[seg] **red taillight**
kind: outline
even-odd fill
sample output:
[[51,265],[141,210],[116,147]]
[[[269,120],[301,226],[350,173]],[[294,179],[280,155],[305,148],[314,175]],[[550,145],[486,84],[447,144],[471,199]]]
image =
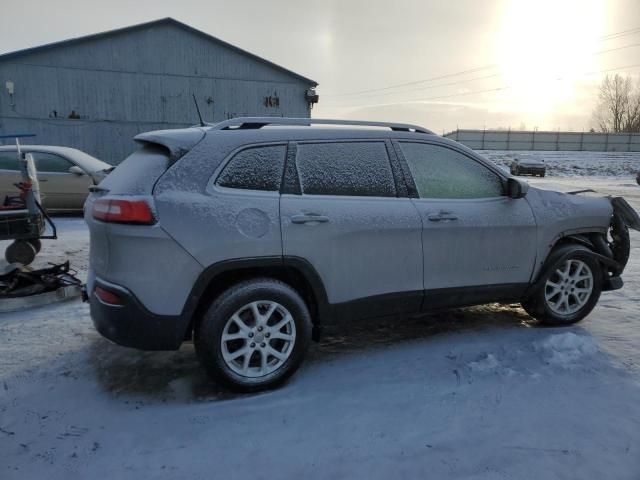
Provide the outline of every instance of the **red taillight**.
[[95,219],[107,222],[135,224],[145,224],[147,225],[155,223],[155,219],[149,205],[146,200],[138,199],[124,199],[105,198],[94,201],[92,209],[92,214]]
[[102,288],[96,285],[94,292],[97,297],[104,303],[111,305],[123,305],[122,299],[119,296],[112,292]]

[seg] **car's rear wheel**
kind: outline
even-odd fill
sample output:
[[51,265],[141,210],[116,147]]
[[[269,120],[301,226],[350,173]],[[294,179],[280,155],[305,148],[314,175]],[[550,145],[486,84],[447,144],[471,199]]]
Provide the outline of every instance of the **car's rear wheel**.
[[551,325],[566,325],[575,323],[586,317],[594,308],[601,294],[603,273],[600,263],[591,255],[589,250],[585,248],[578,248],[568,255],[564,255],[553,263],[544,273],[539,283],[539,287],[522,305],[529,314],[543,323]]
[[301,364],[310,342],[312,326],[309,311],[304,301],[296,291],[288,285],[277,280],[264,278],[242,282],[228,289],[213,301],[196,330],[195,347],[201,364],[214,379],[235,390],[248,392],[272,388],[280,384],[293,374]]

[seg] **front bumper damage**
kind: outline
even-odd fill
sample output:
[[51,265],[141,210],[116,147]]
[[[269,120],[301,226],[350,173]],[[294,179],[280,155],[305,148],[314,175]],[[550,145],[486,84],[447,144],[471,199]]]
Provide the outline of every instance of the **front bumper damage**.
[[632,208],[624,198],[620,197],[609,197],[613,210],[610,227],[607,236],[603,235],[593,235],[592,240],[595,250],[601,258],[601,263],[607,268],[607,275],[603,287],[604,291],[620,289],[623,285],[621,275],[628,262],[631,247],[630,240],[629,227],[640,232],[640,217],[636,211]]
[[[624,284],[621,276],[628,262],[631,246],[630,241],[629,228],[640,231],[640,216],[623,197],[608,197],[613,210],[610,225],[606,233],[597,233],[569,235],[576,241],[590,248],[595,256],[605,269],[606,277],[603,282],[603,291],[619,290]],[[596,191],[588,189],[568,193],[572,195]]]

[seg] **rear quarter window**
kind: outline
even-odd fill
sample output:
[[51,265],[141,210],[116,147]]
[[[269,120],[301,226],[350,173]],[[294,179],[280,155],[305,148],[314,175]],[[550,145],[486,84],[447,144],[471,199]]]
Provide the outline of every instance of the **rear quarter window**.
[[216,185],[227,188],[266,191],[279,191],[284,165],[286,150],[286,145],[272,145],[247,148],[237,153],[229,160],[216,180]]

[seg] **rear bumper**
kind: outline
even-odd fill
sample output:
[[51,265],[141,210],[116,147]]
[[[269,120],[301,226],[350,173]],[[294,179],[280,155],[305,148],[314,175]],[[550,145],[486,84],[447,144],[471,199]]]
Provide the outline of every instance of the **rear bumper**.
[[[96,278],[90,285],[87,293],[90,306],[91,316],[95,327],[101,335],[119,345],[145,350],[177,350],[180,346],[184,339],[187,326],[181,316],[159,315],[149,312],[130,291],[123,287]],[[103,302],[94,294],[97,286],[117,295],[121,301],[121,305],[114,305]]]

